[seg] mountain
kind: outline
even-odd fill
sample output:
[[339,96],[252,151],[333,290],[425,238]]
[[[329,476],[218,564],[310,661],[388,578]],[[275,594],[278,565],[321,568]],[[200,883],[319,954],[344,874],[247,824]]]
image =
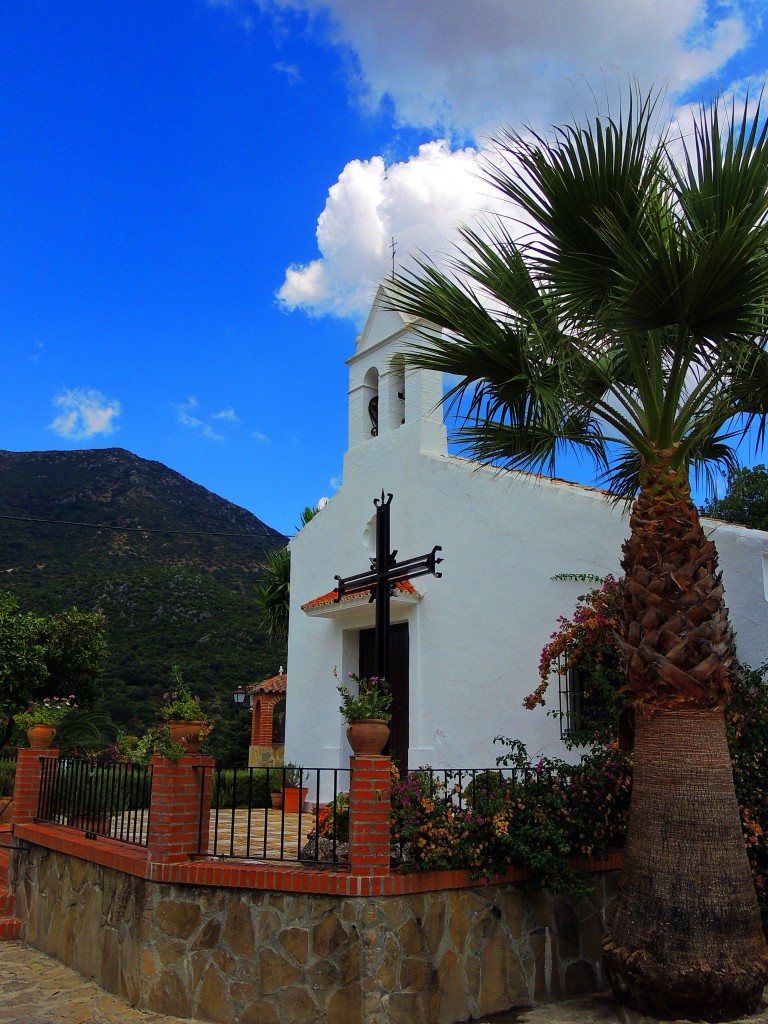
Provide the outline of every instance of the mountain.
[[106,705],[115,720],[131,730],[154,723],[173,666],[178,663],[190,687],[212,705],[226,706],[234,688],[275,674],[285,653],[268,642],[259,629],[254,594],[265,552],[288,542],[256,517],[162,465],[116,448],[65,452],[0,452],[0,588],[15,592],[23,609],[49,614],[75,605],[81,610],[105,613],[110,654],[103,685]]

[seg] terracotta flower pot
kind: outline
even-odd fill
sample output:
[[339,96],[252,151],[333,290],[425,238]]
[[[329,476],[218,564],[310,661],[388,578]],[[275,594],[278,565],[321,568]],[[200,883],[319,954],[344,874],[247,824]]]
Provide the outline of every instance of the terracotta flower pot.
[[287,813],[298,813],[300,806],[303,810],[304,803],[308,792],[308,787],[294,787],[286,786],[284,790],[284,811]]
[[169,720],[168,724],[171,741],[180,744],[185,747],[187,753],[200,753],[202,740],[201,733],[207,732],[205,722],[199,721]]
[[30,747],[37,749],[45,749],[50,748],[57,733],[57,729],[55,725],[41,724],[31,726],[27,731],[27,736]]
[[389,726],[386,720],[380,719],[366,719],[362,720],[350,721],[347,726],[346,732],[348,740],[355,754],[380,755],[389,737]]

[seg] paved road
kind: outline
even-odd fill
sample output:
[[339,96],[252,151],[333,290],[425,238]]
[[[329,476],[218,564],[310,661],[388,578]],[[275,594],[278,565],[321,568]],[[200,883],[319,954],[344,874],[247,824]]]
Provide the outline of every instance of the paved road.
[[[134,1009],[118,998],[107,993],[58,961],[19,942],[0,942],[0,1024],[190,1024],[178,1018]],[[488,1024],[655,1024],[651,1018],[617,1010],[607,996],[597,996],[530,1009],[514,1011],[486,1018]],[[768,1011],[747,1019],[750,1024],[768,1024]]]

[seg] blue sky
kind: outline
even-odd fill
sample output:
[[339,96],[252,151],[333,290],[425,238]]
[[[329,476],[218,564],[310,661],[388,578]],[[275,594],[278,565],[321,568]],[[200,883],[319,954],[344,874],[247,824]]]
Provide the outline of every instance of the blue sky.
[[671,106],[763,81],[768,63],[768,0],[580,0],[421,0],[331,0],[132,0],[28,1],[0,9],[0,331],[5,373],[0,415],[0,448],[15,451],[119,446],[163,463],[254,513],[274,528],[292,533],[301,508],[338,487],[346,441],[347,359],[379,278],[389,270],[393,234],[400,264],[417,248],[435,254],[447,249],[455,224],[494,204],[476,172],[487,136],[499,122],[545,127],[589,106],[589,90],[611,97],[627,74],[647,85],[666,83]]

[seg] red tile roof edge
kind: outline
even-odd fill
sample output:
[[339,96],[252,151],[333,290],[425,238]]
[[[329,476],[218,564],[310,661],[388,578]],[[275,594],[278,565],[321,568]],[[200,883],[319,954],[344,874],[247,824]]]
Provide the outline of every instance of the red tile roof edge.
[[[320,596],[306,603],[301,606],[302,610],[306,610],[335,603],[336,595],[336,590],[333,590],[328,593]],[[395,586],[396,591],[402,594],[411,595],[417,594],[416,588],[408,581],[400,581]],[[341,600],[342,604],[349,601],[357,600],[363,597],[367,598],[370,594],[370,588],[366,590],[344,596]]]
[[254,693],[268,693],[285,692],[287,688],[287,674],[278,674],[268,679],[248,687],[249,692]]

